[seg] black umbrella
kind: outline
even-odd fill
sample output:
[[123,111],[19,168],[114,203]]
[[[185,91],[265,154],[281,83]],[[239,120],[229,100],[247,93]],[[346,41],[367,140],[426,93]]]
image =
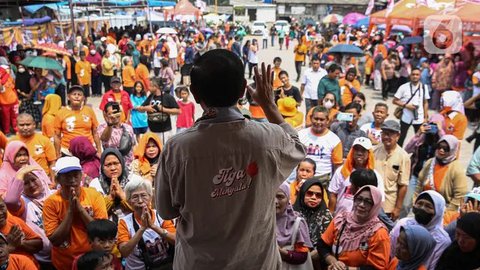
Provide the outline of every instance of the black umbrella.
[[400,44],[405,45],[414,44],[418,44],[423,42],[423,37],[421,36],[410,36],[412,37],[407,37],[403,39],[400,43]]

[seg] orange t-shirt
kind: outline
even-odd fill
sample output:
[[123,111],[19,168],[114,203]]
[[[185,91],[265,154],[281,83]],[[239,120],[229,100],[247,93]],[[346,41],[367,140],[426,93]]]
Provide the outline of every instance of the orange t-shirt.
[[26,144],[30,155],[43,169],[49,176],[51,173],[50,167],[48,163],[57,160],[55,149],[53,144],[50,139],[46,137],[41,134],[36,133],[29,138],[25,138],[19,135],[18,134],[10,139],[10,141],[21,141]]
[[91,65],[92,64],[87,61],[78,61],[75,66],[75,73],[77,74],[78,82],[82,85],[91,85],[91,76],[92,70]]
[[[118,223],[117,245],[119,245],[123,243],[127,243],[131,238],[129,231],[129,229],[125,221],[126,220],[120,219]],[[175,233],[176,229],[174,223],[170,220],[164,220],[163,225],[162,223],[161,227],[166,230],[170,233]],[[156,217],[153,212],[153,210],[149,210],[152,217],[152,222],[156,222]],[[141,220],[136,217],[134,217],[137,223],[138,223],[140,227],[142,224]]]
[[[438,163],[436,163],[434,168],[433,175],[435,190],[440,190],[444,178],[447,172],[449,167],[447,163],[447,165],[441,165]],[[424,188],[424,192],[426,190],[430,190],[432,189],[429,183],[427,183]]]
[[263,118],[266,118],[266,116],[263,110],[260,106],[256,105],[250,105],[249,108],[250,113],[251,111],[252,117],[253,118],[259,119]]
[[[389,270],[396,270],[399,262],[397,258],[395,257],[393,257],[389,264],[388,268],[386,269]],[[427,270],[427,269],[424,265],[420,265],[417,269],[418,270]]]
[[279,88],[283,85],[282,81],[279,78],[279,73],[283,70],[280,68],[273,68],[273,72],[274,76],[273,81],[273,90],[275,90]]
[[[32,240],[37,239],[41,240],[41,237],[37,234],[21,219],[17,217],[16,217],[7,211],[6,223],[4,227],[0,228],[0,232],[5,235],[8,235],[13,226],[15,225],[19,226],[24,235],[24,239],[27,240]],[[15,251],[10,253],[13,254],[19,254],[27,256],[29,258],[34,262],[36,262],[35,258],[34,258],[33,254],[30,253],[25,251],[17,250]]]
[[2,86],[0,82],[0,87],[3,86],[3,90],[1,91],[0,92],[0,104],[5,105],[12,105],[18,103],[18,99],[17,94],[15,88],[15,83],[13,79],[9,76],[7,80],[4,85],[3,84]]
[[5,270],[25,270],[38,269],[37,265],[28,257],[23,255],[17,254],[10,254],[8,260],[8,266]]
[[[344,78],[343,78],[339,80],[339,85],[342,90],[343,90],[342,99],[342,104],[347,105],[353,101],[353,96],[354,96],[351,90],[347,85],[347,80]],[[361,88],[360,82],[356,79],[352,82],[351,83],[357,92],[360,92]]]
[[[74,216],[69,239],[65,246],[52,246],[52,264],[59,270],[70,270],[75,256],[82,254],[90,250],[90,246],[85,225],[79,216]],[[67,213],[69,206],[69,201],[62,198],[60,190],[45,199],[43,210],[43,215],[44,227],[47,237],[50,237],[58,228]],[[81,205],[90,215],[93,219],[108,219],[104,198],[99,192],[92,188],[82,188],[78,198]]]
[[126,87],[133,87],[135,83],[136,79],[136,75],[135,70],[132,65],[128,65],[126,66],[125,66],[122,72],[123,86]]
[[141,64],[139,64],[136,69],[135,72],[135,74],[136,78],[142,82],[144,86],[144,89],[149,90],[150,88],[149,72],[147,67],[145,65]]
[[55,133],[61,133],[61,146],[68,149],[70,141],[75,138],[79,136],[85,136],[93,143],[94,142],[93,137],[94,131],[99,125],[95,114],[91,108],[87,106],[83,106],[82,110],[73,110],[68,107],[62,107],[57,114],[55,118]]
[[464,135],[468,125],[468,121],[465,115],[461,113],[457,112],[453,119],[452,119],[447,116],[445,116],[445,128],[446,126],[445,134],[447,134],[454,135],[458,140],[462,140],[464,137]]
[[[391,248],[389,235],[387,229],[383,228],[379,228],[368,240],[368,250],[362,252],[360,249],[351,251],[340,252],[338,259],[350,267],[371,266],[377,269],[385,269],[388,267],[390,258],[390,252]],[[333,246],[339,233],[335,226],[333,219],[327,229],[321,236],[322,240],[329,246]]]
[[50,138],[54,137],[55,133],[54,122],[55,118],[56,117],[50,114],[47,114],[43,116],[42,121],[42,134],[48,138]]
[[66,79],[69,80],[73,77],[71,77],[72,73],[72,70],[70,58],[68,56],[64,56],[63,59],[64,62],[65,60],[66,68]]

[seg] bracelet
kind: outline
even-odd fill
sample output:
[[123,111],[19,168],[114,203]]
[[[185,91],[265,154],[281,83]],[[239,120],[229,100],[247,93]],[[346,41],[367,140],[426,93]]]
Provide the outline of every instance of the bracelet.
[[161,236],[163,237],[166,237],[168,235],[168,231],[165,229],[164,228],[164,234],[163,232]]

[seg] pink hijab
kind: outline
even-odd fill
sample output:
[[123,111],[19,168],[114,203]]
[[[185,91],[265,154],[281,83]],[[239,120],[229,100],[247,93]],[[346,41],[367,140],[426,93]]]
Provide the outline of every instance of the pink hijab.
[[97,155],[97,152],[90,141],[89,141],[87,137],[83,136],[79,136],[70,141],[69,152],[70,150],[71,154],[79,159],[83,169],[83,172],[93,179],[99,177],[100,173],[100,160]]
[[39,166],[32,158],[25,143],[18,141],[12,141],[7,144],[5,150],[3,163],[0,169],[0,196],[4,197],[5,194],[12,182],[13,182],[16,175],[17,171],[13,166],[15,158],[17,154],[22,148],[26,150],[29,156],[29,165]]
[[385,228],[385,226],[377,217],[381,209],[382,201],[382,193],[376,186],[366,185],[359,189],[354,196],[354,200],[361,192],[366,190],[370,191],[374,203],[371,209],[366,222],[360,222],[355,213],[355,206],[353,207],[354,211],[350,212],[345,211],[340,213],[334,217],[334,224],[337,231],[340,235],[339,240],[339,253],[358,250],[361,245],[368,242],[369,238],[375,234],[381,227]]

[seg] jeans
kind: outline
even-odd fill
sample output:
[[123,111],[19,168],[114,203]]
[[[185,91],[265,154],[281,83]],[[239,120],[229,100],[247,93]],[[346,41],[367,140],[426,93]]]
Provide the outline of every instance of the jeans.
[[382,80],[382,97],[384,98],[388,98],[388,95],[390,92],[394,92],[394,89],[396,85],[396,78],[390,78],[392,79]]
[[114,77],[112,76],[110,76],[102,75],[102,80],[104,88],[105,93],[106,92],[110,90],[111,88],[111,84],[110,86],[111,82],[110,84],[112,78]]
[[300,78],[301,74],[301,70],[303,63],[303,61],[295,61],[295,68],[297,73],[297,77],[296,81],[298,82]]
[[101,86],[101,79],[100,75],[92,75],[91,82],[92,80],[92,86],[91,84],[92,90],[92,95],[102,95]]
[[305,98],[305,101],[306,111],[305,115],[307,115],[310,109],[318,105],[318,100],[316,99],[309,99]]
[[252,76],[252,71],[254,67],[258,65],[258,63],[254,63],[248,62],[249,72],[249,80]]
[[274,47],[274,43],[275,37],[273,34],[271,37],[271,46]]
[[262,45],[262,49],[267,49],[268,47],[268,39],[263,39]]
[[398,141],[398,145],[402,147],[405,139],[407,135],[409,129],[411,125],[413,125],[415,134],[418,131],[421,125],[422,124],[409,124],[405,123],[402,121],[400,121],[400,129],[401,129],[400,133],[400,137]]

